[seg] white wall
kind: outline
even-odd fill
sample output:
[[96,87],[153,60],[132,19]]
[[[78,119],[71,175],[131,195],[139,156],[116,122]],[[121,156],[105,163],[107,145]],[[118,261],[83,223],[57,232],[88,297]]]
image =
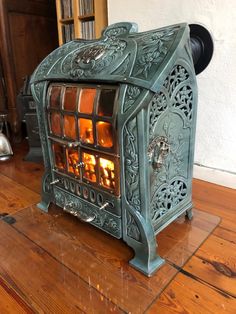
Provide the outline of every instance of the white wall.
[[[138,23],[139,27],[139,31],[143,31],[181,22],[194,23],[198,23],[204,25],[212,33],[214,41],[214,53],[212,61],[204,72],[197,76],[199,95],[197,128],[195,154],[195,163],[199,164],[206,167],[224,170],[220,173],[224,176],[225,172],[229,172],[236,177],[236,0],[178,0],[127,0],[108,0],[108,16],[109,24],[124,21],[132,21]],[[207,175],[200,174],[195,168],[195,176],[208,180]],[[226,185],[225,181],[218,178],[215,183]],[[209,181],[213,181],[209,177]]]

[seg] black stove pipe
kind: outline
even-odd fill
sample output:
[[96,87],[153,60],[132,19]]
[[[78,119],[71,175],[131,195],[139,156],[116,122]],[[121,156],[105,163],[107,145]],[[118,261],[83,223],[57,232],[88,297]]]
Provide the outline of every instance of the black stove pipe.
[[213,53],[214,48],[213,45],[213,40],[211,35],[208,30],[204,27],[200,25],[196,24],[191,24],[189,25],[190,29],[190,43],[192,52],[192,56],[196,75],[200,73],[207,67],[211,60]]

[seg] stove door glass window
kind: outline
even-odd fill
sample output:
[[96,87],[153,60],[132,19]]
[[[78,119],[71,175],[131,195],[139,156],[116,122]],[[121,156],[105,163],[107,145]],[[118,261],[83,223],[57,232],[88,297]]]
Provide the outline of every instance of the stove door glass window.
[[52,147],[54,158],[54,165],[57,169],[64,170],[65,170],[66,166],[65,161],[64,151],[64,147],[61,145],[53,142]]
[[77,149],[70,148],[66,148],[67,166],[67,170],[69,174],[72,174],[78,177],[80,176],[80,169],[78,165],[79,165],[79,154]]
[[94,106],[96,93],[96,89],[94,88],[82,88],[80,92],[79,103],[79,112],[81,113],[88,114],[92,114]]
[[80,118],[79,121],[79,125],[80,139],[82,143],[88,144],[92,144],[94,143],[93,130],[93,125],[92,120],[88,119]]
[[106,188],[113,189],[114,191],[115,187],[115,167],[113,161],[103,158],[99,158],[99,181],[100,185]]
[[60,113],[56,112],[52,112],[50,115],[50,123],[51,133],[57,136],[61,136],[62,135],[61,126],[61,117]]
[[102,147],[109,148],[113,147],[113,131],[111,123],[102,121],[98,121],[100,122],[97,122],[97,141],[98,145]]
[[62,89],[61,86],[54,86],[51,88],[50,95],[50,107],[53,108],[58,109],[60,108],[61,92]]
[[77,139],[76,124],[74,115],[64,115],[64,136],[67,138],[75,140]]
[[109,191],[119,196],[119,178],[118,174],[119,160],[116,142],[117,135],[115,130],[117,109],[116,102],[118,90],[118,86],[106,85],[63,83],[57,82],[50,85],[48,90],[47,105],[50,138],[52,142],[52,151],[55,169],[77,179],[85,184],[91,184],[95,187]]
[[98,104],[98,114],[99,116],[112,117],[113,113],[114,102],[115,102],[116,89],[102,89],[100,92]]
[[94,155],[92,154],[86,153],[84,152],[82,156],[82,161],[84,165],[83,170],[83,178],[92,182],[96,182],[97,178],[96,177],[96,159]]
[[69,111],[75,112],[77,103],[77,98],[78,88],[74,86],[68,86],[65,88],[64,101],[63,106],[64,110]]

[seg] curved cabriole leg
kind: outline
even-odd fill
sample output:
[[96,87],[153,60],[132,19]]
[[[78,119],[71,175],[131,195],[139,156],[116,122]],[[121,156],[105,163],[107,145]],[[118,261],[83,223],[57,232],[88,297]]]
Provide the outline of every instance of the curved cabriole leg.
[[48,209],[50,204],[52,200],[52,188],[50,184],[51,180],[51,176],[49,172],[45,172],[42,180],[42,184],[41,201],[37,205],[38,208],[45,212],[48,212]]
[[132,265],[132,266],[146,275],[150,276],[162,266],[165,262],[157,253],[157,246],[156,239],[151,223],[143,222],[144,218],[138,213],[132,214],[127,212],[127,217],[125,231],[126,229],[126,234],[124,237],[125,242],[134,250],[135,254],[134,258],[128,262]]

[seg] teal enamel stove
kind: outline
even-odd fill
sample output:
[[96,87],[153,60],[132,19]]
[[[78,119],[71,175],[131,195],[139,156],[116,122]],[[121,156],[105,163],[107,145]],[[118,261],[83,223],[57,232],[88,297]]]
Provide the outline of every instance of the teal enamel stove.
[[[157,253],[156,235],[184,212],[190,220],[192,213],[192,178],[197,102],[197,90],[195,73],[203,70],[211,59],[212,47],[205,49],[207,44],[212,45],[209,33],[202,28],[195,30],[196,35],[190,41],[189,28],[185,23],[137,34],[137,25],[129,23],[117,23],[106,28],[101,39],[92,41],[74,40],[53,51],[37,68],[31,80],[33,96],[36,102],[45,168],[45,172],[42,182],[42,199],[38,207],[46,212],[51,202],[78,218],[99,228],[117,238],[122,239],[134,250],[134,257],[129,263],[149,277],[165,262]],[[191,30],[194,34],[194,25]]]

